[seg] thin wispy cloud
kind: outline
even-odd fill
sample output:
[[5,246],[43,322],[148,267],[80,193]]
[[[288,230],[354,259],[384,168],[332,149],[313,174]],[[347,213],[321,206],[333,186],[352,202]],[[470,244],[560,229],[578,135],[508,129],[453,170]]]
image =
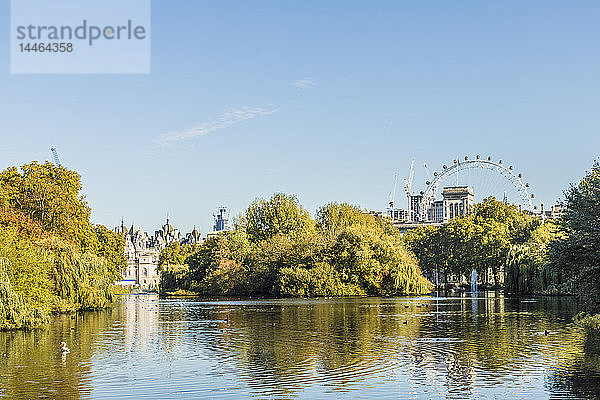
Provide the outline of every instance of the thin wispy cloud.
[[198,137],[203,136],[209,133],[226,128],[232,125],[248,120],[272,114],[276,112],[279,108],[250,107],[244,106],[219,115],[217,118],[209,122],[205,122],[191,128],[177,131],[171,131],[163,134],[154,141],[161,146],[167,146],[173,143]]
[[302,78],[304,79],[299,79],[293,82],[292,81],[292,86],[300,90],[305,90],[313,86],[315,86],[315,81],[311,78]]

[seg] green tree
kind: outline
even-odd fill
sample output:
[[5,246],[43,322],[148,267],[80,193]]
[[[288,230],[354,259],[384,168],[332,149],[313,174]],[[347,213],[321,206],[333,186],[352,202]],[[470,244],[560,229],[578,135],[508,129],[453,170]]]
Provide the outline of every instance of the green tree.
[[558,229],[556,225],[553,221],[547,221],[541,224],[532,232],[529,240],[525,243],[512,245],[507,256],[505,276],[505,292],[512,294],[527,294],[542,293],[558,283],[558,279],[548,267],[548,250],[550,243],[558,237]]
[[114,232],[101,225],[95,225],[93,229],[97,239],[97,247],[95,254],[100,257],[105,259],[109,268],[116,274],[122,272],[126,265],[126,259],[124,253],[125,239],[123,235]]
[[412,294],[429,292],[432,288],[430,282],[422,276],[416,260],[412,254],[405,248],[400,235],[383,235],[380,227],[368,227],[356,225],[347,228],[338,236],[332,249],[331,264],[339,271],[342,281],[362,288],[366,294],[375,295]]
[[567,210],[561,221],[561,226],[565,235],[552,243],[550,250],[550,267],[564,278],[563,284],[574,288],[581,299],[585,307],[596,312],[600,312],[600,165],[597,161],[591,170],[585,176],[578,185],[572,185],[566,193],[565,205]]
[[280,193],[276,193],[269,200],[259,199],[255,200],[248,208],[245,214],[241,220],[241,223],[247,234],[250,241],[254,242],[270,238],[277,234],[292,235],[300,235],[309,230],[314,229],[314,222],[310,217],[309,213],[299,205],[295,196]]
[[[540,225],[540,221],[536,220],[522,212],[512,205],[507,205],[497,201],[493,198],[489,198],[480,203],[475,205],[470,213],[458,217],[439,228],[423,227],[406,234],[404,239],[408,246],[416,255],[423,270],[431,277],[435,272],[445,278],[452,277],[457,280],[461,277],[468,277],[473,269],[487,281],[497,286],[501,285],[507,257],[513,246],[525,243],[531,239],[533,233]],[[488,276],[488,270],[491,270],[491,276]]]
[[338,203],[332,202],[318,209],[316,216],[316,222],[317,226],[321,231],[330,236],[335,236],[347,227],[355,225],[361,225],[366,226],[371,225],[384,227],[385,221],[374,217],[374,216],[363,213],[358,207],[347,203]]
[[161,251],[159,255],[159,261],[158,263],[159,269],[163,269],[163,267],[170,265],[180,265],[184,264],[188,256],[189,256],[199,249],[200,245],[196,244],[181,244],[175,241],[170,243],[163,249]]

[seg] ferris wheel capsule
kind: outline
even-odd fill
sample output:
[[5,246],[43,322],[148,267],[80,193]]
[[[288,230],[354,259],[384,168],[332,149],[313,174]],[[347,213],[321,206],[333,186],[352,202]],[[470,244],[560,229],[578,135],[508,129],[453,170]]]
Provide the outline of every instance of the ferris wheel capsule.
[[488,161],[491,161],[492,159],[491,155],[490,157],[489,155],[487,158]]
[[466,156],[464,158],[466,162],[468,160],[468,156]]
[[476,159],[479,160],[480,159],[480,155],[476,155]]

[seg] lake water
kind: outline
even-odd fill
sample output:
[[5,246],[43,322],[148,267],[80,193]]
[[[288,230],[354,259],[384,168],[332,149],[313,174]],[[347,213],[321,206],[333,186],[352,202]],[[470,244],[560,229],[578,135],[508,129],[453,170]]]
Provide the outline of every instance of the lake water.
[[[29,332],[0,332],[0,398],[104,399],[273,398],[401,398],[600,398],[600,352],[570,320],[576,311],[572,298],[507,298],[483,294],[473,298],[468,294],[464,297],[417,297],[389,298],[237,300],[183,299],[160,299],[154,296],[124,296],[113,309],[59,317],[45,328]],[[60,341],[65,341],[72,352],[63,355],[60,350]]]

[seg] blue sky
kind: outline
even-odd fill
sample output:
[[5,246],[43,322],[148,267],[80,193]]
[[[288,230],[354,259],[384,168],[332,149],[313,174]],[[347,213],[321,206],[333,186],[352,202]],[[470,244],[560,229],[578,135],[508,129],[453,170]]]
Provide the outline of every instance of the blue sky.
[[[159,226],[168,211],[174,224],[187,231],[197,224],[203,233],[211,229],[214,208],[226,204],[237,215],[254,199],[280,192],[294,193],[310,212],[330,201],[347,201],[372,210],[385,208],[395,171],[405,176],[412,158],[416,163],[415,187],[422,186],[425,179],[421,164],[426,159],[432,171],[457,156],[489,155],[514,164],[530,181],[538,203],[550,204],[558,199],[571,182],[577,182],[599,155],[600,61],[598,48],[600,3],[593,1],[562,2],[542,1],[430,1],[426,2],[378,1],[152,1],[152,73],[145,75],[10,75],[8,28],[0,39],[3,69],[0,75],[0,168],[51,158],[49,147],[57,147],[64,165],[81,173],[94,221],[113,227],[124,219],[151,231]],[[9,26],[9,5],[6,1],[0,13],[0,25]]]

